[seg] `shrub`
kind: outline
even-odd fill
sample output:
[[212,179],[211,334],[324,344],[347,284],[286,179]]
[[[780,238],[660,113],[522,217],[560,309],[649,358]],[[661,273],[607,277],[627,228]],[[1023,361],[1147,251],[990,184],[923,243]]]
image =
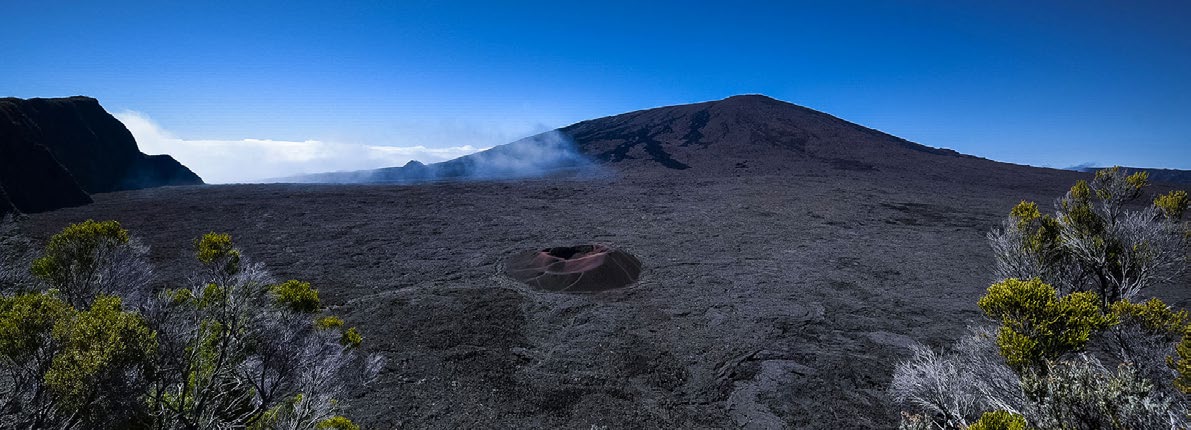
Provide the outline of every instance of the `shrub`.
[[1026,430],[1028,427],[1024,416],[1006,411],[998,410],[984,413],[980,419],[968,426],[968,430]]
[[101,294],[122,296],[126,302],[139,304],[148,298],[152,271],[147,261],[147,248],[131,238],[127,231],[116,221],[99,222],[88,220],[67,227],[59,233],[52,236],[40,257],[33,261],[30,272],[49,287],[58,290],[62,298],[71,305],[79,308],[89,306],[91,300]]
[[1154,204],[1169,221],[1180,221],[1188,208],[1189,200],[1187,192],[1182,190],[1176,190],[1155,198]]
[[52,292],[0,297],[0,375],[12,383],[0,392],[0,423],[3,427],[56,428],[88,427],[119,427],[128,423],[131,412],[138,409],[139,393],[144,387],[146,365],[150,363],[156,347],[155,335],[137,313],[123,311],[120,298],[100,295],[89,309],[76,310]]
[[1049,363],[1047,372],[1029,372],[1023,375],[1022,382],[1023,389],[1031,401],[1026,405],[1031,424],[1043,429],[1152,429],[1181,427],[1176,425],[1183,417],[1184,411],[1172,405],[1172,401],[1154,390],[1153,383],[1144,379],[1130,363],[1120,363],[1115,372],[1106,369],[1100,361],[1084,354],[1071,359]]
[[320,303],[317,290],[313,289],[309,283],[294,280],[290,280],[283,283],[273,286],[271,290],[277,304],[297,312],[307,313],[311,313],[315,312],[319,309]]
[[[1177,191],[1156,197],[1152,206],[1132,211],[1126,206],[1140,197],[1149,177],[1144,173],[1127,174],[1117,167],[1097,172],[1092,182],[1079,181],[1057,201],[1054,216],[1042,213],[1034,202],[1016,204],[1001,227],[987,235],[997,260],[996,281],[978,301],[979,308],[996,324],[995,354],[988,354],[991,335],[961,338],[951,353],[939,353],[920,345],[911,359],[897,365],[890,391],[896,401],[914,410],[903,413],[902,428],[1002,428],[1079,429],[1187,428],[1187,394],[1191,394],[1191,319],[1186,311],[1172,309],[1157,298],[1137,303],[1132,300],[1147,287],[1176,279],[1187,271],[1191,233],[1181,221],[1187,207],[1186,193]],[[1111,372],[1103,365],[1105,359],[1119,364]],[[978,333],[994,330],[979,328]]]
[[[0,299],[0,381],[0,428],[230,428],[351,429],[355,424],[338,414],[347,391],[373,380],[384,360],[360,350],[363,338],[355,328],[345,329],[342,320],[331,315],[312,320],[311,313],[318,311],[317,289],[299,280],[275,284],[261,264],[247,261],[226,234],[208,233],[194,243],[199,264],[192,287],[167,288],[149,295],[147,250],[115,222],[86,222],[70,226],[53,237],[31,271],[42,284],[16,286]],[[136,298],[135,306],[127,307],[129,297]]]
[[351,421],[345,417],[341,416],[336,416],[319,422],[316,426],[316,429],[321,430],[360,430],[360,427],[356,425]]
[[[318,292],[307,283],[294,280],[275,285],[261,264],[249,261],[233,246],[230,236],[211,233],[196,242],[196,258],[207,268],[200,279],[206,286],[200,290],[174,290],[162,294],[161,307],[156,316],[170,360],[160,363],[159,377],[150,385],[151,415],[170,426],[200,428],[217,425],[294,428],[306,428],[336,415],[348,390],[373,380],[383,360],[377,355],[365,355],[356,348],[363,339],[353,328],[343,332],[327,317],[312,321],[308,313],[318,310]],[[352,345],[341,345],[341,339],[352,335],[357,342]]]
[[1011,278],[994,284],[988,288],[987,294],[977,302],[986,315],[1001,323],[997,338],[997,344],[1010,366],[1019,367],[1042,364],[1045,360],[1057,358],[1065,353],[1083,348],[1092,335],[1116,323],[1116,318],[1110,314],[1106,315],[1097,307],[1098,299],[1094,293],[1088,292],[1073,293],[1059,298],[1055,289],[1036,278],[1026,281]]
[[342,327],[344,325],[344,321],[340,318],[335,316],[327,316],[316,319],[315,323],[315,327],[321,330],[334,329]]
[[1188,268],[1188,238],[1178,222],[1186,205],[1185,193],[1173,192],[1155,199],[1154,205],[1138,210],[1127,210],[1127,206],[1140,197],[1148,176],[1143,172],[1127,175],[1118,167],[1097,172],[1092,182],[1079,181],[1057,202],[1055,216],[1042,214],[1035,203],[1023,202],[1013,209],[1001,228],[992,230],[988,236],[997,260],[997,279],[1025,279],[1038,278],[1057,289],[1060,294],[1081,291],[1096,291],[1104,308],[1119,300],[1135,298],[1144,287],[1177,279]]

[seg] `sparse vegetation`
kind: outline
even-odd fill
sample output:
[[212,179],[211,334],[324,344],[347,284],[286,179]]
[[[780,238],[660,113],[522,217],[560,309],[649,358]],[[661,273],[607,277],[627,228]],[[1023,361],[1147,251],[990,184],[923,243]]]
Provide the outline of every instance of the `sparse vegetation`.
[[1012,209],[1003,227],[988,234],[997,259],[997,278],[977,304],[997,326],[977,328],[948,351],[939,352],[918,344],[911,359],[897,366],[890,392],[896,401],[911,410],[903,413],[902,427],[948,429],[1185,428],[1188,424],[1191,363],[1191,328],[1186,311],[1172,309],[1157,298],[1134,302],[1147,287],[1177,279],[1187,271],[1190,230],[1182,218],[1187,205],[1186,192],[1176,191],[1156,197],[1152,206],[1135,205],[1148,181],[1145,172],[1128,174],[1114,167],[1097,172],[1092,182],[1079,181],[1057,202],[1055,215],[1043,214],[1034,202],[1023,202]]
[[[331,315],[316,317],[320,310],[317,292],[310,284],[293,280],[276,284],[260,264],[249,261],[235,247],[229,235],[210,233],[195,242],[198,262],[192,285],[152,291],[146,249],[115,221],[88,221],[70,226],[51,238],[43,253],[31,263],[31,277],[15,276],[13,267],[3,268],[5,290],[0,298],[0,428],[146,428],[359,429],[341,414],[348,391],[372,381],[383,362],[381,356],[365,354],[359,347],[365,338],[354,328],[345,329],[342,319]],[[25,260],[5,257],[5,263]]]

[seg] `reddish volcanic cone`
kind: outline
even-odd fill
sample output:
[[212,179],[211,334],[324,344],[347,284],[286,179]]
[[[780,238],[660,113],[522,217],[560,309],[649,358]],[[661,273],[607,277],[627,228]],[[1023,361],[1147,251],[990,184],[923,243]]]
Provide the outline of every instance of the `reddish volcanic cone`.
[[580,245],[567,247],[557,247],[531,251],[517,254],[507,259],[505,263],[505,273],[511,277],[540,290],[555,292],[595,292],[625,287],[637,281],[641,270],[641,264],[638,259],[622,251],[602,245]]

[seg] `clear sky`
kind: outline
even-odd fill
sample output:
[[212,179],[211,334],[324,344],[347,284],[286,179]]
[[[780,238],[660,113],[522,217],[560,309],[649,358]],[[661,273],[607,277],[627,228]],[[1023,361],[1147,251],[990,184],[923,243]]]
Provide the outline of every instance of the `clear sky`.
[[89,2],[0,0],[0,96],[49,97],[81,94],[95,97],[133,129],[146,153],[171,153],[212,182],[256,179],[280,174],[399,165],[412,158],[433,162],[583,120],[645,108],[718,99],[741,93],[760,93],[822,111],[918,142],[1002,161],[1053,167],[1114,164],[1191,169],[1191,1],[940,1],[696,2],[457,2],[435,1],[309,2],[194,1]]

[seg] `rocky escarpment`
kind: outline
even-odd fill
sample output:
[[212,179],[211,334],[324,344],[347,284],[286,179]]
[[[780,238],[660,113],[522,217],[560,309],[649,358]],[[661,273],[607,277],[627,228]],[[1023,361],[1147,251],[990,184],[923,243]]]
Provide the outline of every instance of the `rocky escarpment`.
[[134,138],[124,125],[102,108],[97,100],[85,96],[53,99],[0,98],[0,188],[1,212],[6,207],[24,212],[37,212],[90,203],[89,194],[171,185],[202,184],[202,179],[168,155],[147,155],[139,151]]

